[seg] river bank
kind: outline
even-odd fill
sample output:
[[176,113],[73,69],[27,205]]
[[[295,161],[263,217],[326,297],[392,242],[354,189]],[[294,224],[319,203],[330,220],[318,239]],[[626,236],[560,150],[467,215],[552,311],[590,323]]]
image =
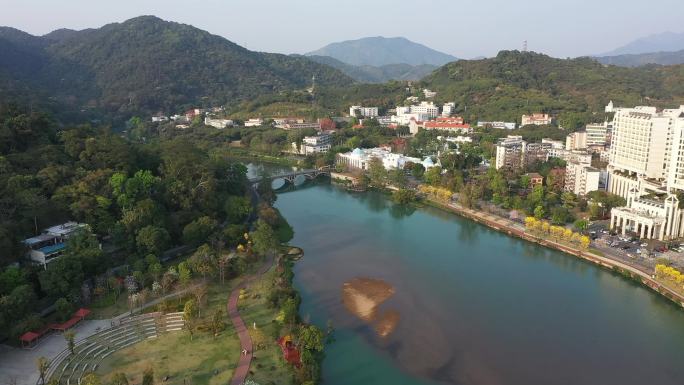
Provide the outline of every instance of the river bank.
[[528,233],[524,227],[508,219],[481,211],[466,208],[458,204],[442,202],[432,198],[426,198],[425,203],[437,208],[451,212],[487,226],[493,229],[524,240],[549,248],[563,252],[593,263],[601,267],[618,273],[640,283],[684,308],[684,296],[662,284],[655,279],[652,273],[644,270],[607,257],[598,255],[590,251],[585,251]]

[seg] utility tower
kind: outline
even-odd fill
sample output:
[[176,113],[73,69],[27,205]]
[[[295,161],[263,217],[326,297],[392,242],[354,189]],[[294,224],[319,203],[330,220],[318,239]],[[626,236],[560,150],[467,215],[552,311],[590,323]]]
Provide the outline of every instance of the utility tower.
[[527,52],[528,50],[528,44],[527,40],[524,40],[523,43],[523,52]]

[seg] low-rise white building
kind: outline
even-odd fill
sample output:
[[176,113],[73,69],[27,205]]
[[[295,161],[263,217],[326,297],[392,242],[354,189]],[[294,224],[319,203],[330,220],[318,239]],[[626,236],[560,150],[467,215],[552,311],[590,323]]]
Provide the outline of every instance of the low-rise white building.
[[437,92],[427,89],[423,89],[423,91],[422,91],[425,98],[428,99],[434,98],[437,94]]
[[352,169],[363,170],[367,170],[371,159],[376,158],[380,160],[386,170],[399,169],[403,169],[407,163],[421,164],[427,169],[436,166],[430,157],[423,160],[418,158],[410,157],[400,154],[392,153],[388,148],[380,148],[364,149],[356,148],[352,152],[336,154],[336,163]]
[[504,129],[512,130],[516,128],[516,123],[514,122],[492,121],[478,121],[477,123],[477,127],[485,128]]
[[261,126],[264,124],[264,120],[260,118],[251,118],[244,122],[244,126],[247,127],[256,127]]
[[522,115],[521,122],[521,126],[530,125],[548,125],[552,124],[553,120],[551,116],[547,114],[539,113],[535,113],[530,115]]
[[296,142],[292,143],[293,152],[294,151],[302,155],[307,155],[326,152],[331,149],[332,136],[326,133],[322,133],[315,136],[310,136],[304,137],[301,144],[298,146]]
[[44,265],[55,260],[64,252],[68,238],[80,229],[88,228],[86,224],[79,223],[71,221],[44,229],[41,234],[24,240],[23,243],[28,249],[27,254],[27,258],[36,263]]
[[233,121],[228,119],[219,119],[207,117],[205,117],[204,121],[204,125],[214,127],[220,129],[222,129],[233,125]]

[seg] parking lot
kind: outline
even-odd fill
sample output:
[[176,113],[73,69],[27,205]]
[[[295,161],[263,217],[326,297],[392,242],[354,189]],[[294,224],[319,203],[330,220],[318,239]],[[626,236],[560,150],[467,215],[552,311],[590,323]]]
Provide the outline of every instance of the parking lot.
[[589,230],[592,240],[592,246],[606,255],[619,260],[632,264],[637,264],[650,270],[654,269],[657,261],[664,259],[668,260],[674,265],[680,267],[684,267],[684,246],[680,247],[680,242],[673,242],[669,243],[670,249],[667,244],[657,240],[640,240],[632,235],[611,234],[606,228],[607,224],[596,222],[590,226]]

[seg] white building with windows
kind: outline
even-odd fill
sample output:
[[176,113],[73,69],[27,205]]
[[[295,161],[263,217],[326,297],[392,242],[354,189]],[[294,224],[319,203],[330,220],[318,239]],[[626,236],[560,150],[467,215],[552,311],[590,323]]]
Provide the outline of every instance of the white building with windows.
[[331,149],[332,137],[331,135],[324,133],[314,136],[307,136],[303,138],[302,143],[298,145],[295,141],[292,144],[293,151],[302,155],[308,155],[327,152]]
[[654,107],[639,106],[634,108],[614,108],[614,114],[611,149],[608,169],[609,173],[608,191],[621,196],[627,200],[626,207],[614,208],[611,213],[611,228],[617,228],[623,233],[632,232],[644,238],[654,238],[666,240],[684,236],[684,211],[679,206],[679,197],[684,191],[684,107],[659,111]]
[[442,113],[440,114],[444,117],[449,117],[454,113],[456,106],[457,105],[453,102],[448,102],[450,103],[445,103],[442,108]]
[[501,129],[505,129],[512,130],[516,128],[516,123],[514,122],[492,121],[478,121],[477,123],[477,127],[488,128]]
[[57,259],[64,252],[68,238],[79,230],[87,228],[86,224],[74,222],[68,222],[54,226],[44,229],[42,233],[36,236],[24,240],[23,243],[27,249],[27,258],[35,263],[45,265]]
[[573,193],[579,196],[583,196],[592,191],[599,190],[601,172],[597,169],[590,166],[590,165],[574,161],[569,161],[566,166],[565,181],[565,190]]
[[510,135],[506,138],[503,138],[498,141],[496,145],[496,163],[495,165],[496,169],[509,168],[514,169],[522,167],[523,163],[523,155],[526,142],[522,140],[522,136],[514,136]]
[[427,169],[436,166],[430,157],[423,160],[418,158],[410,157],[400,154],[392,153],[388,148],[378,148],[364,149],[356,148],[352,152],[336,154],[336,164],[352,169],[363,170],[368,170],[371,159],[376,158],[382,161],[383,166],[386,170],[403,169],[407,163],[421,164]]
[[368,118],[373,117],[379,117],[379,111],[378,107],[371,107],[355,106],[351,106],[349,112],[349,116],[366,117]]

